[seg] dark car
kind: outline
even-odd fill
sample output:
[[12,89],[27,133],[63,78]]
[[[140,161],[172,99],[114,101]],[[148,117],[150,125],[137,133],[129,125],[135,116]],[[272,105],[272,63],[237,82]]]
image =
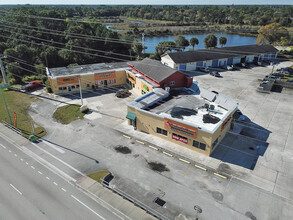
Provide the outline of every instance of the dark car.
[[220,77],[222,76],[217,72],[219,71],[210,71],[210,73],[209,73],[211,76]]
[[27,84],[23,86],[22,85],[22,89],[26,90],[24,91],[29,91],[42,86],[42,84],[43,86],[42,81],[32,81]]
[[132,94],[126,89],[120,89],[116,92],[115,96],[120,98],[129,96],[130,95]]

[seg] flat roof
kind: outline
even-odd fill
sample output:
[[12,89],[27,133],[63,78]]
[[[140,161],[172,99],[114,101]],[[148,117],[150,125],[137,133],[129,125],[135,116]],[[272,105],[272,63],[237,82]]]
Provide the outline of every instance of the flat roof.
[[51,74],[51,77],[61,77],[73,75],[82,75],[93,74],[99,72],[109,71],[117,69],[128,69],[129,67],[127,63],[128,62],[116,62],[114,63],[103,63],[91,64],[74,66],[66,67],[50,68],[48,69],[49,73],[47,72],[48,75]]
[[170,93],[160,88],[154,90],[136,99],[127,106],[129,106],[156,116],[169,119],[192,126],[207,132],[212,133],[217,129],[230,114],[233,111],[237,108],[238,104],[235,100],[220,94],[216,94],[205,89],[197,86],[197,84],[193,84],[191,88],[177,89],[171,90]]

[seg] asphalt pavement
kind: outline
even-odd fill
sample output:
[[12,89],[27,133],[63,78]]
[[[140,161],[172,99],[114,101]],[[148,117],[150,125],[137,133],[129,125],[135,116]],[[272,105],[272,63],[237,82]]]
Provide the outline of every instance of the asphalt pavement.
[[49,219],[103,219],[122,219],[86,195],[78,189],[69,181],[67,181],[27,155],[11,143],[0,137],[0,189],[0,219],[34,220]]

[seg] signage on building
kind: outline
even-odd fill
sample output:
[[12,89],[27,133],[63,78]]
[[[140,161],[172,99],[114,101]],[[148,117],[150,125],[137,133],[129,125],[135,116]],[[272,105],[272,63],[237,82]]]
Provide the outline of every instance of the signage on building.
[[116,78],[116,76],[115,72],[105,72],[101,73],[95,73],[95,80],[101,80],[112,79]]
[[164,121],[164,127],[165,129],[174,131],[178,133],[186,135],[195,139],[196,139],[197,135],[197,133],[198,129],[194,127],[175,121],[165,118]]
[[188,139],[175,134],[172,134],[172,139],[174,139],[178,141],[182,142],[186,144],[188,143]]
[[71,76],[69,77],[58,77],[57,80],[57,84],[60,85],[76,84],[80,83],[79,82],[79,76]]
[[129,74],[126,75],[128,75],[127,79],[133,83],[136,84],[136,78],[133,76]]

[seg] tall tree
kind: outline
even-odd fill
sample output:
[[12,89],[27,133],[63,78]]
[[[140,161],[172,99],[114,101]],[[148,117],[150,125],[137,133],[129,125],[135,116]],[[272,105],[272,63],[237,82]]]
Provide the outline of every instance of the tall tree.
[[178,35],[174,40],[175,43],[178,51],[180,50],[184,50],[185,48],[185,47],[189,46],[189,42],[188,41],[184,36],[180,35]]
[[196,44],[197,46],[199,43],[199,42],[198,38],[194,37],[192,37],[189,42],[190,44],[193,48],[193,51]]
[[137,60],[139,60],[141,58],[143,49],[144,49],[141,43],[137,41],[135,41],[132,45],[132,49],[137,55]]
[[219,39],[219,43],[221,46],[222,48],[225,44],[226,46],[227,40],[227,38],[225,37],[220,37]]
[[260,27],[258,31],[258,36],[256,42],[258,44],[262,44],[266,41],[271,44],[277,42],[283,41],[286,39],[290,40],[290,36],[288,30],[277,23],[273,23],[268,25]]
[[211,34],[207,35],[204,39],[204,44],[206,48],[213,48],[217,46],[217,37],[215,36],[216,35]]

